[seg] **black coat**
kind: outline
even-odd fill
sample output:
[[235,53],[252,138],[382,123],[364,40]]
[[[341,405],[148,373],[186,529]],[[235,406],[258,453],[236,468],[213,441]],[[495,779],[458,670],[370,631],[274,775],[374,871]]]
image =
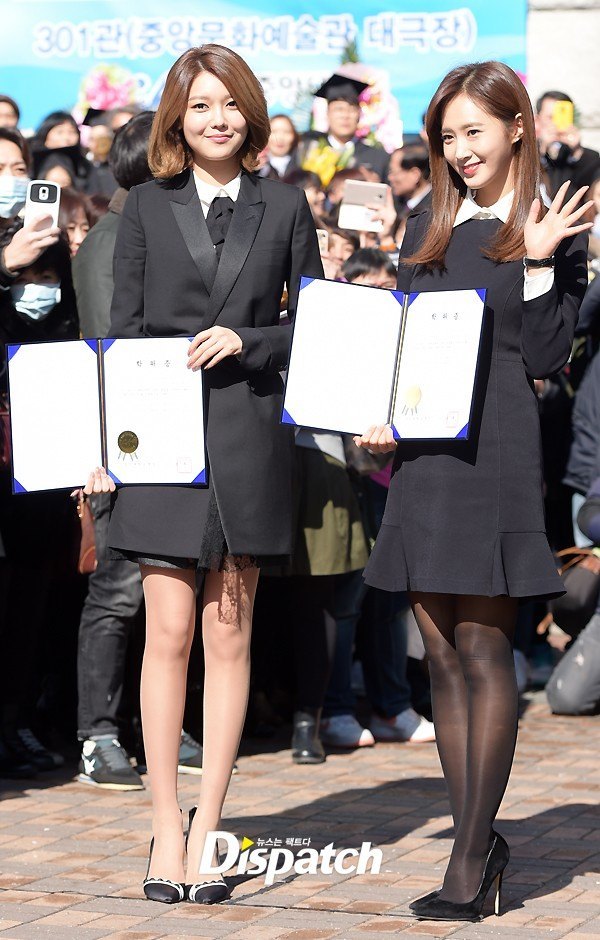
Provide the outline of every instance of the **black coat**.
[[581,494],[585,494],[596,477],[600,476],[600,352],[593,359],[577,392],[572,415],[572,443],[565,477],[563,482]]
[[[539,417],[533,378],[542,378],[559,370],[569,358],[578,311],[587,281],[585,235],[564,240],[556,251],[555,283],[549,291],[534,299],[523,301],[524,271],[521,261],[497,264],[483,256],[481,248],[495,236],[501,223],[496,220],[471,220],[457,226],[452,233],[442,273],[400,264],[398,286],[401,291],[425,291],[473,288],[487,288],[482,339],[469,441],[398,443],[383,523],[366,571],[367,583],[388,590],[409,590],[441,593],[523,597],[555,595],[563,590],[545,534]],[[411,255],[426,229],[430,212],[409,219],[400,257]]]
[[[115,249],[114,268],[115,281],[110,335],[115,337],[193,335],[216,324],[233,329],[244,342],[240,360],[230,357],[204,373],[207,414],[206,437],[211,476],[228,549],[231,554],[274,555],[291,553],[291,466],[294,434],[280,422],[283,386],[279,373],[287,364],[291,331],[279,325],[280,305],[284,284],[288,284],[290,314],[294,315],[300,275],[323,276],[314,224],[303,190],[243,173],[240,192],[216,273],[216,258],[191,171],[187,170],[171,180],[145,183],[131,190],[124,207]],[[131,487],[119,488],[110,522],[109,545],[143,554],[199,557],[206,490],[189,486]]]

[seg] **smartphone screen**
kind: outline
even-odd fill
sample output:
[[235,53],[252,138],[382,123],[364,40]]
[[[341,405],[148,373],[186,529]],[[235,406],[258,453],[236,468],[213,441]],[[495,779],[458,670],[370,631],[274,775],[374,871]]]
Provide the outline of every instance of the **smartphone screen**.
[[553,122],[558,131],[563,131],[570,127],[574,124],[574,107],[572,102],[564,101],[555,101],[553,108],[552,115]]

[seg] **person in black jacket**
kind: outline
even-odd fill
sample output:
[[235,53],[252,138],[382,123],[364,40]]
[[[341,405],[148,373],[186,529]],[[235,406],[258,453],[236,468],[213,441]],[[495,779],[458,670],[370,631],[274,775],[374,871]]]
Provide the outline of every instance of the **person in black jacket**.
[[574,124],[564,128],[556,126],[554,109],[557,102],[565,102],[573,107],[573,101],[568,95],[560,91],[550,90],[543,93],[536,102],[536,112],[535,119],[539,150],[549,197],[553,198],[564,183],[568,183],[567,197],[572,196],[580,187],[590,185],[600,171],[600,155],[597,151],[581,146],[581,133]]
[[[0,774],[10,776],[26,776],[53,769],[64,761],[44,747],[32,731],[34,704],[39,696],[39,674],[50,587],[56,576],[56,564],[69,534],[70,506],[63,492],[30,493],[26,496],[12,495],[10,469],[3,466],[0,470],[0,515],[5,554],[2,570],[3,603],[0,612],[0,640],[3,652],[0,670]],[[7,383],[6,343],[14,343],[76,339],[78,335],[77,315],[71,278],[69,246],[65,239],[49,234],[45,237],[52,242],[43,252],[37,251],[38,238],[31,226],[25,231],[19,218],[4,225],[0,240],[8,267],[0,281],[7,285],[0,292],[0,391],[5,395]],[[15,240],[18,247],[11,253],[10,249]]]
[[[141,563],[148,624],[142,676],[142,715],[147,762],[152,783],[154,848],[144,889],[147,897],[170,902],[183,899],[183,835],[177,799],[176,770],[185,695],[185,679],[194,623],[196,570],[204,572],[203,631],[205,657],[204,764],[199,804],[187,845],[188,900],[208,904],[228,896],[225,883],[212,881],[199,865],[207,833],[218,828],[247,705],[252,605],[261,564],[287,559],[292,549],[292,437],[290,429],[280,424],[283,386],[279,373],[287,364],[291,332],[279,326],[280,298],[287,283],[291,315],[295,309],[300,275],[323,276],[312,216],[302,190],[250,174],[268,139],[269,124],[263,90],[244,60],[226,47],[208,44],[185,52],[169,72],[152,130],[148,160],[156,179],[131,189],[124,207],[115,250],[115,282],[110,331],[114,337],[193,335],[187,365],[203,370],[207,397],[206,439],[209,464],[209,486],[127,486],[117,491],[108,542],[118,555]],[[91,475],[86,491],[107,491],[115,486],[101,469]]]
[[[501,62],[460,66],[446,75],[428,107],[427,122],[432,178],[432,210],[409,219],[402,247],[397,287],[403,292],[487,288],[477,383],[468,440],[398,443],[382,527],[366,570],[366,583],[389,590],[407,590],[429,658],[436,738],[455,824],[455,841],[442,889],[410,905],[416,916],[445,920],[479,920],[488,889],[496,883],[496,911],[500,910],[500,881],[509,857],[508,847],[493,825],[509,776],[517,734],[518,698],[512,647],[519,597],[549,597],[565,592],[545,535],[537,400],[533,380],[558,371],[569,358],[578,310],[587,284],[586,235],[592,224],[581,221],[590,204],[580,205],[585,188],[565,203],[565,184],[546,213],[539,198],[539,165],[531,105],[519,76]],[[356,443],[379,451],[396,450],[390,426],[370,428]]]
[[[600,475],[600,353],[595,354],[577,391],[573,408],[571,425],[572,437],[566,472],[562,483],[574,490],[572,502],[574,520],[583,503],[585,496],[592,484]],[[581,537],[578,528],[575,528],[576,544],[587,544]]]
[[338,156],[338,169],[363,167],[381,181],[386,181],[390,157],[382,147],[369,145],[358,137],[357,133],[361,112],[359,94],[368,87],[365,83],[339,75],[334,75],[315,93],[317,97],[325,98],[327,102],[328,131],[324,133],[316,131],[307,131],[303,136],[302,156],[300,162],[303,168],[313,169],[304,165],[315,148],[330,147]]

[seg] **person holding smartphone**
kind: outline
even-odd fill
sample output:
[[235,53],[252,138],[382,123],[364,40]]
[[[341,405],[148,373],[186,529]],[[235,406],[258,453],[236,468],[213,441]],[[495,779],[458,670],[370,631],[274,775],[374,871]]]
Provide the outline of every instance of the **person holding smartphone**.
[[[154,901],[212,903],[227,897],[225,882],[199,867],[207,832],[220,828],[220,818],[240,739],[247,705],[252,610],[260,565],[287,560],[292,548],[292,432],[280,423],[283,386],[279,373],[287,364],[291,332],[280,327],[280,298],[287,283],[290,313],[294,315],[300,275],[323,276],[314,224],[303,190],[251,174],[271,132],[262,85],[242,58],[224,46],[208,44],[187,50],[170,69],[154,122],[149,147],[149,165],[156,179],[131,189],[124,206],[115,249],[110,336],[191,336],[187,367],[203,371],[207,401],[206,432],[209,486],[127,486],[117,491],[108,534],[114,555],[140,563],[146,603],[147,627],[141,687],[143,733],[153,800],[153,847],[143,891]],[[186,688],[186,672],[195,623],[196,576],[203,573],[202,622],[205,662],[203,772],[198,808],[185,845],[177,796],[177,766]],[[90,475],[85,492],[107,492],[115,486],[101,468]]]
[[490,886],[496,884],[496,913],[500,912],[500,881],[509,858],[508,846],[493,827],[510,773],[517,733],[518,701],[512,647],[519,597],[548,598],[565,592],[545,535],[539,423],[534,381],[558,371],[569,358],[578,310],[587,284],[585,221],[584,187],[568,200],[564,183],[547,212],[539,199],[539,163],[533,115],[527,92],[517,74],[501,62],[488,62],[457,67],[441,81],[427,112],[432,188],[432,210],[409,218],[400,256],[398,287],[402,292],[486,288],[487,294],[471,430],[468,441],[395,443],[389,426],[372,427],[354,443],[377,452],[396,451],[383,523],[366,571],[367,584],[388,590],[408,592],[429,659],[436,738],[455,826],[455,840],[442,888],[410,905],[419,918],[478,921]]
[[581,133],[575,122],[575,110],[573,101],[565,92],[549,90],[543,93],[536,103],[535,127],[548,195],[552,200],[564,182],[569,181],[568,198],[582,186],[591,184],[600,171],[600,155],[597,151],[581,146]]

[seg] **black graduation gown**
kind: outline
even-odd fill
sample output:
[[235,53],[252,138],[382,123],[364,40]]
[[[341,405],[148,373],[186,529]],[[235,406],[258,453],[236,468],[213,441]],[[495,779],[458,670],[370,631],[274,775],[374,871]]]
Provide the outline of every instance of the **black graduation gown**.
[[[114,262],[115,283],[109,335],[117,337],[193,335],[216,324],[236,330],[244,342],[240,361],[231,356],[203,374],[207,401],[206,439],[211,479],[229,554],[259,556],[290,555],[292,548],[292,501],[291,496],[293,432],[280,422],[283,388],[280,372],[287,364],[292,330],[279,325],[280,298],[287,283],[293,317],[300,275],[323,276],[314,224],[304,193],[295,187],[242,173],[241,187],[216,273],[215,254],[190,170],[170,180],[149,182],[133,188],[126,201],[116,242]],[[200,557],[210,497],[205,486],[120,486],[114,501],[108,540],[112,548],[147,556]]]
[[[538,407],[532,381],[558,371],[568,360],[579,308],[587,281],[585,235],[564,241],[557,251],[555,283],[550,291],[533,300],[523,301],[524,268],[521,261],[497,264],[484,257],[480,247],[493,237],[501,224],[498,220],[470,220],[454,228],[447,253],[445,272],[427,272],[421,267],[400,265],[398,288],[406,292],[487,287],[483,340],[475,400],[473,429],[469,440],[438,443],[399,443],[383,523],[366,571],[367,584],[388,590],[518,597],[547,597],[565,592],[546,538],[542,489],[542,461]],[[428,212],[409,219],[400,257],[410,255],[423,234],[430,216]]]

